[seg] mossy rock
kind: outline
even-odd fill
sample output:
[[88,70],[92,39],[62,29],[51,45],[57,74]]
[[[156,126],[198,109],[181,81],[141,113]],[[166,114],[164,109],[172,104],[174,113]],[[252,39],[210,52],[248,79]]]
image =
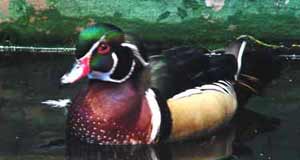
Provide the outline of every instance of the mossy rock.
[[55,46],[74,46],[75,41],[78,34],[82,28],[93,23],[102,22],[111,23],[119,26],[125,30],[139,35],[146,41],[162,42],[172,44],[189,44],[214,48],[217,46],[223,46],[237,37],[244,34],[252,35],[260,39],[279,42],[284,41],[298,41],[300,33],[300,28],[298,23],[300,19],[300,1],[277,1],[269,0],[265,1],[213,0],[173,0],[169,1],[147,0],[134,0],[112,1],[108,0],[96,1],[72,0],[9,0],[0,2],[0,34],[0,44],[5,45]]

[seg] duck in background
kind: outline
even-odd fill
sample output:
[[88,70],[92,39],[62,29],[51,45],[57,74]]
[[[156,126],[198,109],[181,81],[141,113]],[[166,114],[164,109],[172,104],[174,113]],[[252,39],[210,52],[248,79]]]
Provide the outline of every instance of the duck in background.
[[[217,53],[189,47],[177,47],[165,51],[161,54],[148,58],[138,42],[119,28],[110,24],[98,24],[86,28],[80,33],[76,51],[76,61],[71,71],[61,78],[61,84],[68,84],[73,83],[87,76],[89,80],[87,88],[83,89],[74,99],[68,109],[67,132],[69,138],[78,139],[83,142],[102,145],[151,144],[161,142],[189,139],[206,135],[225,125],[231,120],[237,109],[238,99],[234,86],[243,86],[252,93],[256,91],[256,86],[252,86],[260,81],[259,77],[251,76],[246,73],[257,73],[250,68],[243,69],[245,59],[242,59],[246,45],[246,41],[233,43],[223,52]],[[268,72],[265,68],[260,71],[264,75]],[[267,67],[268,63],[264,63],[262,67]]]

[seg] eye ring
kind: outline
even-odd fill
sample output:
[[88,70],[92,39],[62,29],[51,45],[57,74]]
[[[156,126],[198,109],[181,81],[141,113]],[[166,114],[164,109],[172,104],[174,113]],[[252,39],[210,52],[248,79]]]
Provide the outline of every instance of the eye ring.
[[97,53],[101,55],[105,55],[109,53],[110,53],[110,49],[111,49],[109,45],[106,43],[100,43],[97,49]]

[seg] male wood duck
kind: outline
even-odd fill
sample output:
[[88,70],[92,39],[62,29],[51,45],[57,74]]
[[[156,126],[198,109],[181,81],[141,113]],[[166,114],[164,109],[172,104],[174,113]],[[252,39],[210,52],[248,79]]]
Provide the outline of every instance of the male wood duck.
[[173,141],[187,139],[205,135],[225,125],[233,116],[237,108],[236,94],[233,85],[239,77],[241,66],[241,60],[246,42],[242,42],[231,51],[224,53],[210,53],[202,49],[197,49],[186,47],[179,47],[164,51],[161,55],[152,56],[148,59],[144,52],[139,48],[139,44],[130,36],[117,27],[109,24],[98,24],[86,28],[80,33],[76,53],[77,60],[70,72],[61,77],[61,84],[68,84],[73,83],[87,76],[89,80],[87,88],[82,91],[76,96],[68,110],[67,129],[69,136],[77,138],[84,142],[103,145],[126,144],[151,144],[166,141]]

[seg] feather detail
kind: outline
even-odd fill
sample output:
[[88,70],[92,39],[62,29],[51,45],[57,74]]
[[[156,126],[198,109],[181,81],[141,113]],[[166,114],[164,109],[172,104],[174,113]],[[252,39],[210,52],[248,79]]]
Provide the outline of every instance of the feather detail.
[[247,78],[247,79],[252,81],[257,82],[259,81],[259,79],[253,76],[245,74],[240,74],[240,76]]
[[159,105],[156,99],[156,96],[153,90],[152,89],[148,89],[145,93],[148,103],[149,106],[151,111],[152,116],[151,121],[152,125],[152,129],[149,142],[150,143],[154,142],[154,141],[159,133],[159,131],[161,123],[161,113]]
[[258,91],[254,88],[247,84],[241,80],[237,80],[239,81],[236,81],[236,84],[240,85],[248,89],[253,92],[253,93],[258,94]]
[[64,108],[68,107],[71,103],[71,100],[69,99],[60,99],[56,100],[46,100],[40,103],[47,105],[52,108]]

